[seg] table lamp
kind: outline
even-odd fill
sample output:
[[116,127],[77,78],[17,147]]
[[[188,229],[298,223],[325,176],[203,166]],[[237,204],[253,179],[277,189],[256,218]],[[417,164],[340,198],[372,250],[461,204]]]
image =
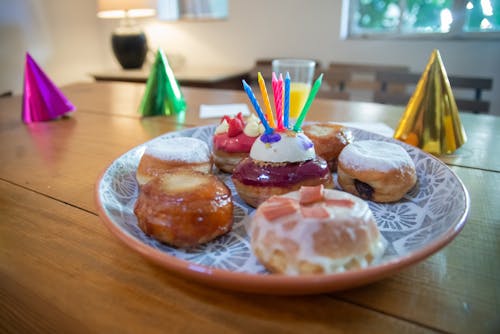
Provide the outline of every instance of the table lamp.
[[140,69],[144,63],[148,49],[146,35],[139,26],[135,23],[134,18],[153,16],[156,14],[156,0],[98,0],[98,11],[97,16],[100,18],[117,18],[121,19],[120,26],[113,31],[111,39],[114,54],[123,69]]

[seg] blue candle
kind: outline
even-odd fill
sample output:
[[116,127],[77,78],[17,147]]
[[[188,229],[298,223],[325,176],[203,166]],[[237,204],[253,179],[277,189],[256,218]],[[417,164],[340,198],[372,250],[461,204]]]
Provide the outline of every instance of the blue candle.
[[290,98],[290,76],[288,72],[287,71],[284,83],[284,127],[287,128],[289,127],[289,118]]
[[269,125],[262,111],[254,94],[251,88],[246,82],[245,80],[242,80],[244,89],[246,92],[253,106],[256,111],[258,116],[262,123],[265,129],[265,132],[269,134],[273,132],[273,130]]

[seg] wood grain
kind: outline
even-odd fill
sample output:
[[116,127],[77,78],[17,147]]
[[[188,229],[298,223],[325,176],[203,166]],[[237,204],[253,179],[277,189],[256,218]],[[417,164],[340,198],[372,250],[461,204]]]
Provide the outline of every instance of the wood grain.
[[454,241],[442,250],[423,262],[406,270],[395,276],[370,286],[338,294],[341,299],[391,314],[398,313],[405,319],[418,323],[424,323],[438,329],[455,333],[492,333],[500,329],[500,321],[498,317],[500,306],[500,292],[498,288],[500,280],[500,269],[498,258],[500,251],[500,219],[497,206],[500,201],[500,174],[465,168],[454,167],[453,169],[465,184],[472,200],[469,218],[463,230]]
[[[327,296],[291,297],[262,296],[241,294],[212,289],[182,280],[151,264],[113,239],[96,216],[50,198],[4,182],[0,182],[0,208],[3,218],[0,228],[0,280],[3,292],[0,304],[4,312],[0,312],[0,324],[16,331],[22,327],[7,320],[14,319],[27,329],[38,329],[51,332],[73,332],[73,328],[83,331],[87,328],[94,332],[147,333],[180,332],[272,332],[363,333],[375,328],[381,332],[429,332],[429,329],[368,309]],[[21,311],[23,305],[29,306]]]
[[15,123],[17,127],[0,130],[0,142],[12,144],[0,146],[0,174],[3,179],[13,183],[18,184],[48,195],[62,201],[67,202],[90,211],[94,209],[93,186],[98,177],[113,160],[135,146],[166,132],[179,130],[184,127],[167,121],[163,118],[139,120],[125,117],[117,118],[80,111],[68,118],[53,122],[36,123],[25,126],[18,120],[1,118],[1,124]]
[[[468,113],[461,113],[460,117],[468,138],[467,142],[453,154],[438,156],[441,160],[451,165],[500,171],[500,145],[496,145],[500,140],[500,117],[488,115],[476,115]],[[94,112],[100,114],[108,114],[139,118],[138,107],[144,91],[144,85],[129,83],[97,83],[90,86],[86,84],[74,84],[64,88],[64,92],[80,107],[82,112]],[[307,121],[362,122],[382,122],[395,129],[404,111],[404,107],[364,102],[345,101],[328,99],[316,99],[312,105],[307,117]],[[199,109],[201,104],[246,103],[251,111],[251,106],[245,93],[236,91],[181,87],[188,104],[187,113],[177,116],[165,117],[169,121],[188,126],[210,125],[218,123],[218,119],[199,119]]]

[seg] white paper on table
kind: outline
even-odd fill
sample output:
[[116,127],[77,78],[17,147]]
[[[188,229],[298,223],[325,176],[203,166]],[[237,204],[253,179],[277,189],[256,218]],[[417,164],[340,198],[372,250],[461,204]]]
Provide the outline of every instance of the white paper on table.
[[236,116],[240,111],[244,117],[249,116],[250,112],[246,104],[229,104],[213,105],[209,105],[202,104],[200,107],[200,118],[219,118],[225,115],[230,116]]

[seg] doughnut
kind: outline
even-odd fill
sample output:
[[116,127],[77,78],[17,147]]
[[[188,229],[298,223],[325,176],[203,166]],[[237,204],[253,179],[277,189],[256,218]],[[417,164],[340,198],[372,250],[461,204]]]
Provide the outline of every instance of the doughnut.
[[371,140],[365,140],[363,141],[356,141],[346,146],[339,155],[337,173],[338,177],[338,181],[343,190],[367,200],[371,200],[377,202],[394,202],[399,200],[416,184],[417,178],[414,163],[408,153],[400,146],[396,144],[387,142]]
[[333,179],[327,163],[324,159],[316,156],[313,143],[302,133],[288,131],[269,135],[264,134],[255,141],[248,157],[240,162],[233,171],[232,180],[238,194],[248,205],[255,207],[273,195],[278,195],[297,190],[302,186],[312,186],[322,184],[326,187],[333,188]]
[[199,139],[188,137],[170,137],[168,138],[160,138],[150,143],[146,148],[140,160],[136,173],[136,178],[140,186],[143,185],[153,178],[165,172],[180,168],[198,171],[210,174],[212,167],[211,157],[208,145],[203,141]]
[[383,255],[385,244],[378,229],[373,215],[365,201],[345,192],[331,189],[325,189],[321,186],[303,187],[296,191],[279,196],[272,196],[258,207],[248,225],[252,249],[259,262],[272,273],[291,275],[316,274],[326,274],[346,271],[352,269],[364,268],[378,260]]
[[230,189],[214,175],[190,170],[183,170],[177,169],[156,177],[141,187],[134,209],[138,224],[142,231],[155,239],[175,247],[187,248],[208,242],[219,236],[224,234],[231,230],[233,219],[233,204]]
[[311,140],[314,144],[316,154],[326,160],[332,172],[337,171],[337,162],[338,156],[344,147],[353,141],[353,136],[351,131],[347,128],[339,124],[327,123],[313,123],[303,126],[302,128],[304,132]]
[[226,173],[231,173],[239,162],[248,156],[253,144],[259,135],[263,133],[263,129],[259,122],[258,118],[252,114],[245,122],[240,112],[236,117],[232,118],[224,116],[215,130],[213,138],[213,150],[212,154],[215,166]]

